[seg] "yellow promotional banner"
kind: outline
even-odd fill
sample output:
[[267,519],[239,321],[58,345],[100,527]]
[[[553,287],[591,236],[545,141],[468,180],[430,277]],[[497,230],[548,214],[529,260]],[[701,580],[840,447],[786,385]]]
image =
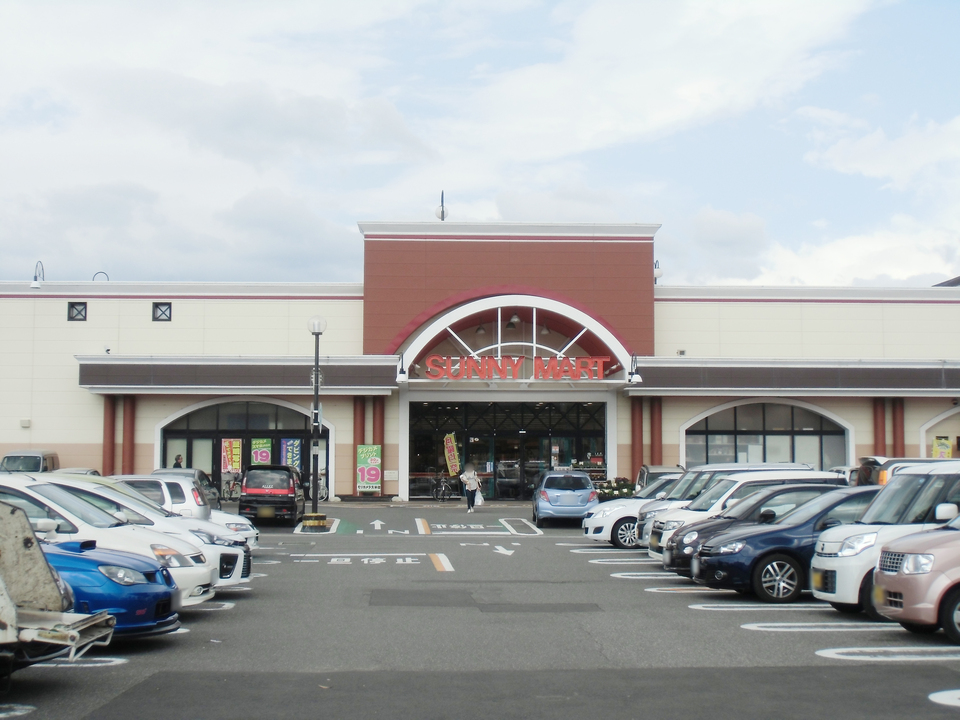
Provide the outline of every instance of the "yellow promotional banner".
[[454,432],[444,436],[444,451],[449,477],[458,476],[461,471],[460,461]]
[[936,436],[932,444],[931,458],[948,459],[952,458],[952,446],[950,438],[945,436]]

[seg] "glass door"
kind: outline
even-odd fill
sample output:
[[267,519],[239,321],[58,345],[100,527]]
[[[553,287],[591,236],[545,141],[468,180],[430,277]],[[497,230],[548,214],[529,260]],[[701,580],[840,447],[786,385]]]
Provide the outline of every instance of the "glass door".
[[540,473],[550,468],[550,437],[544,437],[536,438],[526,438],[523,443],[524,451],[523,473],[524,481],[520,498],[525,499],[532,498]]
[[494,485],[493,492],[495,497],[504,498],[518,498],[521,492],[521,443],[518,437],[497,437],[494,441]]

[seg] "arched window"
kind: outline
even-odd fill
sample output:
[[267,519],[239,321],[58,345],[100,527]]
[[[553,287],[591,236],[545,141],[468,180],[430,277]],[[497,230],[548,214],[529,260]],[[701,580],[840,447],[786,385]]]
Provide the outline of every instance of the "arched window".
[[818,470],[846,464],[846,443],[845,430],[828,418],[803,407],[772,403],[756,403],[737,406],[721,410],[701,420],[686,430],[686,466],[714,463],[798,462],[811,464]]

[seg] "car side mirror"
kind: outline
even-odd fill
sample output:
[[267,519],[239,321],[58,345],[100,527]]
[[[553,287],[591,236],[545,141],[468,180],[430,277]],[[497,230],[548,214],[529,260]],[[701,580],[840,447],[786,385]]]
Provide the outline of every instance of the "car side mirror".
[[960,512],[957,505],[953,503],[942,503],[937,505],[935,511],[935,520],[945,522],[954,519]]
[[831,528],[836,527],[842,524],[840,520],[836,518],[829,518],[822,521],[819,525],[819,530],[824,531]]
[[32,521],[36,532],[41,533],[46,533],[55,532],[58,528],[59,525],[57,521],[49,518],[41,518]]
[[758,521],[762,524],[768,524],[773,523],[777,516],[775,511],[771,509],[767,508],[760,513],[758,517]]
[[113,518],[114,517],[122,523],[127,524],[129,521],[125,514],[121,511],[119,511],[112,513]]
[[666,492],[660,491],[655,497],[656,500],[661,500],[665,498],[666,496]]
[[726,509],[731,508],[741,501],[739,498],[737,499],[729,499],[723,503],[723,508]]

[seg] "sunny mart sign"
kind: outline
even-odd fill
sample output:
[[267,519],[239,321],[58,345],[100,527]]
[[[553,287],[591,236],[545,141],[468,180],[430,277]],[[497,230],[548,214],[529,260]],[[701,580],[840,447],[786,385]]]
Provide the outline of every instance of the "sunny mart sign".
[[567,358],[552,357],[548,358],[537,357],[532,360],[532,375],[523,368],[528,366],[529,358],[505,356],[498,358],[491,356],[469,357],[453,357],[430,355],[425,360],[425,377],[430,380],[532,380],[604,380],[605,368],[610,362],[611,358],[607,356],[599,356]]

